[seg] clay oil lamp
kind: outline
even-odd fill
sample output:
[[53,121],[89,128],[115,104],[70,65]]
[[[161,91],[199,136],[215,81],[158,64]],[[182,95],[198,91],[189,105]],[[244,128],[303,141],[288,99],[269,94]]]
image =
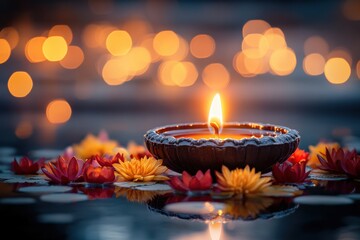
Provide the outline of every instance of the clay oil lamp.
[[295,151],[299,144],[300,138],[298,131],[287,127],[270,124],[266,124],[249,122],[223,122],[220,95],[216,93],[211,106],[207,123],[188,123],[163,126],[149,130],[144,136],[146,145],[151,154],[159,159],[163,159],[163,164],[173,171],[178,172],[186,171],[191,174],[195,174],[199,170],[205,171],[209,168],[213,174],[215,170],[220,171],[223,164],[230,169],[243,168],[248,165],[263,173],[269,172],[274,164],[283,162]]

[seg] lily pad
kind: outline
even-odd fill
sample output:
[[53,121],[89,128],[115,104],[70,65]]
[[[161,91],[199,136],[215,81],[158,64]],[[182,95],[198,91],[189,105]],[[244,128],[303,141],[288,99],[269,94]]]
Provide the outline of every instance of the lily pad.
[[307,205],[343,205],[352,204],[353,202],[353,200],[349,198],[345,197],[335,196],[312,195],[313,196],[304,196],[296,197],[294,200],[295,203]]
[[36,179],[21,177],[15,177],[17,178],[13,178],[5,180],[4,183],[28,183],[45,184],[43,185],[49,184],[47,183],[49,182],[44,179]]
[[61,192],[67,192],[72,190],[72,187],[66,186],[30,186],[28,187],[23,187],[18,189],[18,191],[28,193],[45,193],[54,192],[52,193]]
[[11,204],[16,205],[29,204],[33,204],[37,201],[33,198],[23,197],[13,197],[11,198],[4,198],[0,199],[0,204]]
[[70,193],[62,193],[58,194],[50,194],[42,195],[40,198],[41,200],[45,202],[60,203],[70,203],[75,202],[84,201],[88,200],[88,196],[84,194]]

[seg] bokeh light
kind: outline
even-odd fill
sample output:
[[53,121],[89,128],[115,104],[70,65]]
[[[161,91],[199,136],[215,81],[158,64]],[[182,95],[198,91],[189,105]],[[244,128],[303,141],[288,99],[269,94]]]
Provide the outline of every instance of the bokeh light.
[[313,53],[306,56],[303,61],[303,68],[306,74],[314,76],[320,75],[324,72],[325,60],[323,56],[321,54],[317,53]]
[[26,43],[25,48],[25,55],[29,62],[34,63],[42,62],[46,60],[45,56],[44,56],[42,48],[44,43],[46,39],[46,37],[38,36],[40,37],[36,37],[32,38]]
[[180,41],[179,38],[175,32],[169,30],[165,30],[160,32],[156,34],[153,40],[153,46],[156,52],[161,56],[169,56],[173,55],[177,52],[180,45]]
[[75,69],[77,68],[83,63],[84,59],[84,54],[81,48],[77,46],[69,46],[68,49],[68,51],[65,57],[65,58],[60,61],[61,66],[67,69]]
[[350,65],[351,66],[353,61],[350,53],[347,49],[343,48],[337,48],[333,50],[327,55],[327,59],[334,58],[342,58],[346,60]]
[[356,65],[357,76],[360,80],[360,60],[359,60]]
[[225,66],[219,63],[213,63],[208,65],[204,68],[204,69],[202,73],[202,78],[204,83],[209,87],[213,89],[222,89],[226,87],[229,83],[230,79],[230,75],[228,71],[225,67]]
[[199,34],[192,38],[191,42],[190,43],[190,51],[193,56],[197,58],[207,58],[213,55],[215,51],[216,45],[215,41],[210,35],[204,34]]
[[11,94],[15,97],[21,98],[27,96],[31,91],[33,86],[33,82],[31,77],[27,72],[21,71],[15,71],[10,77],[8,81],[8,89]]
[[33,128],[32,124],[28,121],[21,121],[17,126],[15,130],[15,134],[18,138],[23,139],[29,138],[32,134],[33,132]]
[[12,50],[18,45],[19,39],[19,34],[17,30],[13,27],[4,27],[0,32],[0,38],[6,39],[8,42]]
[[116,57],[118,58],[113,58],[107,61],[103,67],[102,72],[102,76],[104,80],[107,84],[112,86],[115,85],[119,85],[129,80],[129,69],[127,66],[127,62],[123,60],[125,59],[122,57]]
[[128,68],[129,75],[140,75],[146,72],[151,62],[151,56],[149,52],[146,48],[142,47],[135,47],[130,50],[130,52],[125,56],[124,57],[124,63],[125,61]]
[[59,124],[67,122],[70,118],[72,114],[72,110],[71,107],[67,101],[63,99],[55,99],[48,104],[46,110],[46,116],[49,122],[55,124]]
[[274,51],[271,55],[269,64],[271,69],[274,74],[281,76],[285,76],[291,74],[294,70],[296,66],[297,60],[296,61],[296,56],[293,50],[289,48],[282,48],[284,49],[279,49]]
[[180,61],[184,59],[188,56],[189,50],[189,45],[187,41],[187,40],[180,36],[178,36],[179,42],[179,47],[178,47],[176,52],[172,55],[164,57],[165,59],[170,60]]
[[328,81],[333,84],[341,84],[346,82],[349,78],[351,74],[351,69],[349,64],[345,59],[341,58],[331,58],[326,62],[324,70],[324,73]]
[[0,39],[0,64],[1,64],[7,61],[9,58],[11,54],[11,47],[7,40],[3,39]]
[[329,51],[329,45],[324,38],[323,38],[319,36],[312,36],[308,38],[307,38],[304,44],[304,51],[305,55],[308,55],[312,53],[318,53],[325,57],[328,55]]
[[277,28],[269,28],[264,34],[264,36],[267,40],[269,47],[269,51],[271,51],[282,48],[286,48],[287,46],[286,40],[284,34],[281,29]]
[[42,46],[43,53],[46,59],[49,61],[53,62],[60,61],[66,56],[68,49],[67,43],[63,37],[59,36],[51,36],[45,40]]
[[249,34],[253,34],[255,33],[262,34],[267,30],[271,28],[270,24],[263,20],[257,19],[253,19],[255,20],[250,20],[245,23],[243,27],[242,32],[244,38]]
[[73,34],[71,28],[67,25],[54,25],[49,31],[48,36],[59,36],[63,37],[66,41],[68,45],[72,42],[73,36]]
[[106,40],[106,47],[109,52],[114,56],[119,56],[124,55],[129,52],[132,46],[132,41],[131,37],[128,32],[121,30],[115,30],[109,34]]
[[242,43],[242,48],[243,52],[247,57],[254,58],[260,58],[264,56],[268,52],[269,48],[269,43],[267,39],[264,35],[260,34],[247,34]]
[[176,65],[177,61],[173,61],[169,60],[171,61],[166,61],[161,63],[158,68],[158,78],[161,83],[166,86],[173,86],[177,85],[172,81],[172,70],[175,65]]
[[194,64],[190,62],[177,62],[172,66],[171,75],[171,79],[177,86],[182,87],[188,87],[193,85],[196,81],[198,77],[198,72]]

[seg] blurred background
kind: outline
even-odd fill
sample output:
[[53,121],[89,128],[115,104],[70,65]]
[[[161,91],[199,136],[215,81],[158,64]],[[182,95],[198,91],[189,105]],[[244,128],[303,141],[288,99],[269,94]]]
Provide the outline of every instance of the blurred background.
[[212,96],[217,92],[221,94],[225,121],[249,121],[278,124],[299,130],[302,139],[300,145],[303,149],[322,140],[336,140],[350,147],[359,146],[360,86],[360,0],[284,1],[280,0],[266,1],[184,1],[126,1],[110,0],[48,1],[2,0],[0,5],[0,144],[2,151],[15,148],[20,155],[37,150],[58,151],[80,140],[88,133],[96,134],[102,129],[106,130],[111,138],[126,146],[131,139],[142,145],[145,131],[162,125],[190,122],[206,122]]

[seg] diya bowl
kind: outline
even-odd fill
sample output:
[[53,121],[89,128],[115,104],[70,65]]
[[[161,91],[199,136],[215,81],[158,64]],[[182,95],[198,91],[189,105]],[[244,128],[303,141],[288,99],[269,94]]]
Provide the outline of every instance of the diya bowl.
[[300,138],[298,131],[286,127],[267,124],[245,122],[241,123],[237,122],[231,122],[222,124],[224,125],[220,136],[211,135],[207,123],[195,123],[171,125],[159,127],[148,131],[144,136],[146,145],[151,154],[158,159],[163,159],[163,164],[173,171],[178,172],[186,171],[191,174],[195,174],[199,170],[205,171],[209,168],[214,175],[214,171],[221,171],[222,164],[226,166],[230,169],[243,168],[247,165],[263,173],[269,172],[274,164],[283,162],[295,151],[299,144]]

